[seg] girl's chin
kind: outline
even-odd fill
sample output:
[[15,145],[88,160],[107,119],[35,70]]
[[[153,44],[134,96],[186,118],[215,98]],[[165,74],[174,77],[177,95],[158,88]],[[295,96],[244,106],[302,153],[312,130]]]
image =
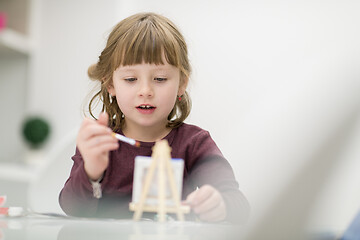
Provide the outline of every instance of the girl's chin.
[[[135,126],[138,128],[162,128],[162,127],[166,128],[165,126],[167,125],[167,121],[165,122],[153,122],[147,121],[143,121],[141,122],[134,122],[131,124],[129,125]],[[126,124],[128,125],[130,124]]]

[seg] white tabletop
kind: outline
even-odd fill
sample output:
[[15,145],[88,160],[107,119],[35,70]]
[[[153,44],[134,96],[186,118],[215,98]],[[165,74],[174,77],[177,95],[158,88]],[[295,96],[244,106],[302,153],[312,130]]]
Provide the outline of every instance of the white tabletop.
[[179,240],[193,240],[212,239],[216,240],[221,239],[241,239],[241,227],[227,224],[212,224],[196,222],[189,222],[169,221],[165,223],[159,223],[155,221],[144,220],[137,222],[130,220],[115,220],[64,218],[36,216],[29,216],[25,217],[4,217],[0,218],[0,240],[28,239],[29,240],[50,240],[54,239],[61,240],[80,239],[85,239],[89,240],[94,239],[101,240],[110,239],[151,240],[149,239],[159,240],[163,239],[170,240],[174,239]]

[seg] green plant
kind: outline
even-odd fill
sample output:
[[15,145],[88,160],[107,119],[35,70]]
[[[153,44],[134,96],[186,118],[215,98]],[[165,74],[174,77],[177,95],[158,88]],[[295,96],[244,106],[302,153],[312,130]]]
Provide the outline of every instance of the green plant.
[[44,119],[40,117],[30,117],[26,118],[23,124],[22,133],[25,140],[30,146],[32,148],[39,148],[46,141],[50,133],[50,126],[48,122]]

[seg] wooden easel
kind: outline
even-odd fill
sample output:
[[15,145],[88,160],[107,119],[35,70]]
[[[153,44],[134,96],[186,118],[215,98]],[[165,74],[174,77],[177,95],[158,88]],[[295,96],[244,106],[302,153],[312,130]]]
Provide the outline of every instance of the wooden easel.
[[[150,166],[146,175],[144,185],[141,194],[140,199],[138,203],[130,203],[130,210],[134,211],[133,220],[138,221],[141,217],[143,212],[158,212],[158,221],[162,222],[166,221],[166,213],[176,213],[178,220],[183,221],[184,219],[184,213],[190,213],[190,206],[181,205],[180,200],[181,200],[177,188],[171,163],[171,147],[169,147],[167,140],[162,140],[157,142],[153,148],[152,159]],[[153,180],[155,170],[157,170],[157,177],[158,191],[157,206],[151,205],[147,205],[146,202],[150,187]],[[172,196],[175,206],[166,206],[166,177],[168,179]]]

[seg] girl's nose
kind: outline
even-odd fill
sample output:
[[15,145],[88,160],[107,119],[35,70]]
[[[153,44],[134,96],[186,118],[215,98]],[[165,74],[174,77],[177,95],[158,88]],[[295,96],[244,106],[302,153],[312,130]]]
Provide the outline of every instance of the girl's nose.
[[151,82],[149,81],[142,81],[140,85],[139,94],[139,96],[146,97],[152,97],[154,93],[153,92],[152,85],[151,87]]

